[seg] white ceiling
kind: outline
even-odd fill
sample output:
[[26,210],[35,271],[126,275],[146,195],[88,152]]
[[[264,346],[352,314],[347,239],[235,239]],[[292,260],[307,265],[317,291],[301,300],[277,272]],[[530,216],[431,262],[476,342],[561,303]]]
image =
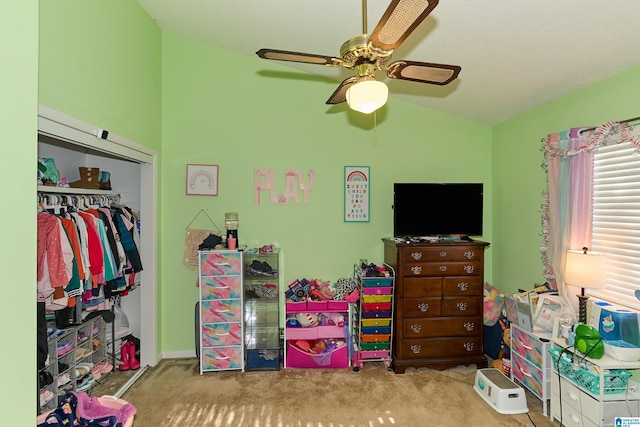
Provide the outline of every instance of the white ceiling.
[[[640,63],[640,0],[441,0],[438,6],[393,54],[392,61],[401,59],[459,65],[462,69],[458,80],[444,87],[389,79],[390,96],[489,125],[496,124]],[[260,47],[339,57],[339,48],[347,39],[362,33],[362,0],[137,0],[163,31],[177,34],[260,59],[254,54]],[[278,62],[292,70],[335,79],[335,87],[327,86],[326,98],[309,100],[302,92],[295,101],[325,103],[340,81],[354,74],[351,70],[314,65]],[[368,32],[372,31],[391,0],[368,0]],[[385,73],[379,72],[377,78],[386,81]]]

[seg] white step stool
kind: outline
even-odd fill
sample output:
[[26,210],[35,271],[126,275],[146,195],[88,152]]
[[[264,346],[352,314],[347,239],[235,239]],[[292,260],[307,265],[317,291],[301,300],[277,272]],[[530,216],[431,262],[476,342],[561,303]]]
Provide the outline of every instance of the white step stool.
[[493,368],[477,369],[473,388],[481,398],[498,412],[502,414],[518,414],[529,413],[524,390],[509,379],[497,369]]

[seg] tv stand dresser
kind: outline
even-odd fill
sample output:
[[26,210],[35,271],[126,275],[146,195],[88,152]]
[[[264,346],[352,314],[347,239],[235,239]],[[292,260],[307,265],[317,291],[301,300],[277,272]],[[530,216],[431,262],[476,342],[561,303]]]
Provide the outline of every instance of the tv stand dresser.
[[392,364],[395,374],[404,373],[407,367],[442,369],[463,365],[475,364],[479,369],[487,366],[482,344],[483,318],[484,250],[490,243],[471,240],[423,242],[403,242],[384,238],[384,262],[396,270],[396,282],[394,302],[394,327],[392,351]]

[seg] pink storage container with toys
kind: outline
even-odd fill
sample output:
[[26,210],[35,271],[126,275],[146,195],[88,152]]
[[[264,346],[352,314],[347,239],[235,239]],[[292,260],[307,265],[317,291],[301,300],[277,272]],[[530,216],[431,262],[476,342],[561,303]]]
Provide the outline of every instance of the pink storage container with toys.
[[305,352],[294,345],[288,342],[286,368],[349,368],[349,358],[346,344],[329,352],[317,354],[312,354]]

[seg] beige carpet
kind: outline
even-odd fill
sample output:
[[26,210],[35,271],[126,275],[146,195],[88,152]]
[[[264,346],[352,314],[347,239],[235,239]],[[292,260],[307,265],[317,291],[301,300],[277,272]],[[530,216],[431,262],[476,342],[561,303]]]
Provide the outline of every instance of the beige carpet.
[[[134,419],[134,427],[180,426],[185,427],[218,426],[284,427],[297,426],[301,427],[450,426],[498,427],[503,426],[558,426],[542,415],[542,403],[527,391],[529,415],[502,415],[491,408],[473,390],[475,367],[462,367],[441,371],[423,369],[417,370],[410,369],[404,374],[397,375],[388,371],[381,363],[367,363],[358,373],[348,369],[330,370],[302,369],[286,369],[279,371],[250,372],[228,371],[199,374],[197,359],[164,359],[155,368],[149,368],[122,397],[136,406],[138,412]],[[106,382],[94,389],[94,394],[102,395],[104,390],[119,388]]]

